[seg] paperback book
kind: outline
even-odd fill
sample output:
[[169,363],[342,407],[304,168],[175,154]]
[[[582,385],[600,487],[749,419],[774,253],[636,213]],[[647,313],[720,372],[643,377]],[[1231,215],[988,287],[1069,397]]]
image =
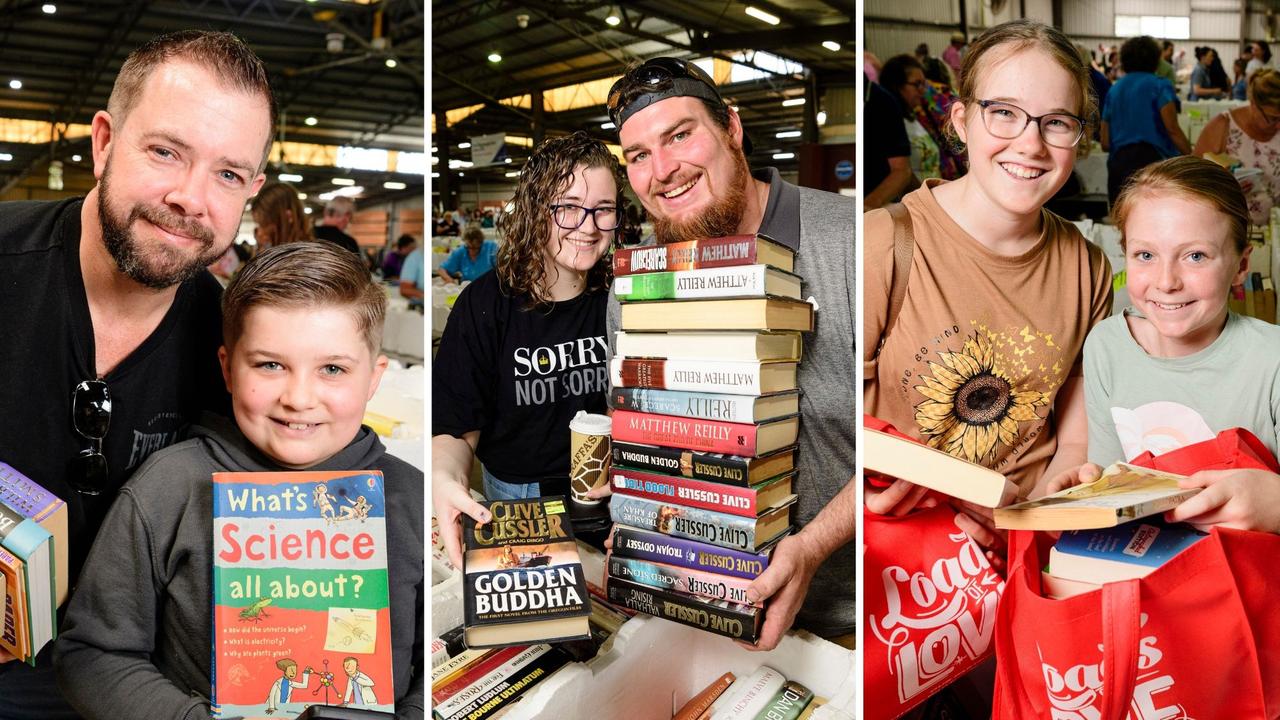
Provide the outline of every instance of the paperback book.
[[629,557],[656,562],[672,564],[693,569],[751,580],[758,576],[768,567],[773,544],[769,544],[757,552],[741,551],[684,538],[680,538],[653,531],[616,524],[613,531],[613,555],[617,557]]
[[641,612],[745,642],[756,642],[764,617],[764,609],[721,601],[705,601],[689,596],[636,584],[614,577],[608,577],[609,597],[611,601]]
[[1200,488],[1183,489],[1177,485],[1182,476],[1116,462],[1104,470],[1101,477],[1093,482],[1072,487],[1036,500],[995,509],[994,517],[997,527],[1008,529],[1056,530],[1088,529],[1110,527],[1169,510],[1198,493]]
[[652,273],[618,276],[613,285],[613,290],[618,299],[625,302],[661,299],[692,299],[761,296],[776,296],[797,299],[801,298],[801,279],[797,275],[763,265],[742,266]]
[[632,274],[760,264],[767,265],[789,272],[793,271],[795,251],[763,235],[756,234],[708,238],[634,248],[619,249],[614,256],[614,275],[620,277]]
[[1012,501],[1016,497],[1017,488],[997,471],[960,459],[938,449],[869,427],[864,427],[863,454],[866,470],[903,479],[941,493],[987,507],[994,508]]
[[383,712],[394,712],[384,486],[380,471],[300,472],[214,473],[213,480],[214,617],[212,717],[257,720],[295,717],[311,705],[345,705]]
[[788,496],[777,506],[754,518],[750,518],[649,500],[638,497],[621,495],[613,498],[609,506],[613,522],[684,538],[697,540],[727,548],[757,552],[775,541],[790,529],[790,508],[796,499],[795,495]]
[[493,717],[520,698],[523,694],[569,662],[571,657],[560,648],[543,644],[533,646],[512,648],[514,655],[482,676],[476,678],[465,688],[433,706],[433,720],[480,720]]
[[610,361],[611,383],[614,388],[643,388],[750,396],[796,390],[797,363],[788,362],[723,361],[631,358],[615,357]]
[[467,647],[481,647],[590,639],[588,591],[564,497],[553,496],[523,500],[503,500],[484,502],[493,519],[480,526],[468,516],[463,515],[464,567],[464,612]]
[[793,680],[788,680],[766,705],[754,716],[756,720],[797,720],[813,699],[813,692],[803,685]]
[[713,704],[707,715],[709,720],[740,720],[744,718],[752,718],[770,702],[775,694],[781,689],[786,681],[785,676],[778,670],[763,664],[751,675],[739,678],[730,689]]
[[793,391],[754,396],[718,393],[624,387],[615,386],[609,392],[610,407],[619,410],[739,423],[759,423],[799,413],[799,392]]
[[1166,523],[1156,518],[1130,522],[1110,528],[1068,531],[1063,533],[1050,551],[1050,572],[1059,578],[1096,584],[1143,577],[1181,552],[1208,536],[1185,523]]
[[681,707],[671,720],[698,720],[702,715],[733,683],[737,677],[731,672],[726,672],[701,691]]
[[612,446],[613,464],[656,473],[742,486],[754,485],[794,469],[795,447],[791,446],[769,453],[754,457],[730,454],[693,451],[679,448],[624,442],[615,437]]

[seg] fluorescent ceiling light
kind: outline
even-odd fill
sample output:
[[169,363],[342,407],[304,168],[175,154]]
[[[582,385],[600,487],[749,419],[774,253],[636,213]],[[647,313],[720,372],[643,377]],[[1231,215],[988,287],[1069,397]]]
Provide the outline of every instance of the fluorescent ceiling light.
[[57,6],[51,3],[47,3],[42,5],[42,11],[46,14],[55,14],[57,10]]
[[76,154],[72,156],[72,161],[75,162],[79,162],[82,160],[82,156],[78,154]]
[[17,79],[11,79],[9,82],[9,87],[14,90],[18,90],[22,88],[23,84],[21,80]]
[[801,137],[803,131],[797,130],[790,130],[776,133],[776,138],[780,139]]
[[493,52],[488,55],[487,59],[492,63],[497,63],[502,61],[502,57],[498,52]]
[[621,24],[621,19],[615,15],[611,14],[605,20],[606,23],[612,27],[615,27]]
[[752,6],[749,6],[744,9],[746,14],[771,25],[778,25],[781,20],[777,17]]
[[610,121],[610,122],[601,123],[600,127],[602,130],[606,130],[615,129],[616,127],[614,123]]
[[824,111],[819,111],[816,116],[816,120],[818,125],[825,125],[827,118],[827,113]]
[[462,142],[457,145],[458,149],[467,149],[471,147],[472,146],[470,142]]
[[354,186],[356,182],[352,179],[346,178],[334,178],[330,180],[332,184],[342,186]]
[[521,173],[518,171],[512,171],[514,172],[509,172],[505,173],[505,177],[509,178],[518,177]]
[[302,182],[304,178],[301,175],[285,173],[281,173],[278,177],[279,182]]
[[397,67],[397,61],[391,58],[387,58],[385,62],[386,68],[393,68]]
[[787,160],[795,158],[795,153],[789,152],[785,152],[781,153],[776,153],[771,156],[775,160]]
[[313,126],[317,125],[318,121],[315,117],[309,116],[303,122],[308,126]]
[[823,42],[822,46],[832,52],[838,52],[842,47],[836,42],[828,40]]
[[407,186],[405,183],[392,181],[388,181],[383,183],[384,189],[391,190],[403,190],[407,188]]
[[781,103],[783,107],[791,107],[803,105],[805,104],[805,98],[801,97],[797,97],[784,100]]

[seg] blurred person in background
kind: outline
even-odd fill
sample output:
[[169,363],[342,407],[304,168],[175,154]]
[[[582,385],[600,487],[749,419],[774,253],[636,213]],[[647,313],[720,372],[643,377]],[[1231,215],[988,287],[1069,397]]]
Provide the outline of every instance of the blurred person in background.
[[254,233],[258,253],[271,247],[287,243],[314,240],[312,228],[306,218],[305,210],[296,190],[292,185],[285,183],[267,183],[250,203],[250,212],[255,225]]
[[342,196],[337,196],[328,201],[325,207],[322,222],[315,228],[314,233],[316,239],[332,242],[356,254],[360,254],[360,250],[357,240],[345,232],[353,218],[356,206],[355,201],[348,197]]
[[1169,81],[1154,75],[1161,53],[1159,44],[1150,35],[1127,39],[1121,49],[1121,62],[1126,72],[1110,89],[1103,109],[1100,136],[1102,147],[1108,151],[1108,200],[1114,203],[1125,182],[1131,175],[1147,165],[1181,154],[1190,154],[1190,144],[1177,122],[1176,93]]
[[939,156],[939,139],[932,136],[928,129],[917,120],[916,111],[921,107],[928,84],[922,64],[917,57],[904,54],[889,59],[884,65],[880,74],[880,85],[892,95],[897,104],[898,111],[903,120],[906,133],[910,143],[910,167],[913,175],[919,180],[940,177]]
[[404,260],[417,247],[417,238],[410,234],[403,234],[397,241],[395,246],[386,256],[381,267],[384,279],[397,279],[400,275]]
[[1270,68],[1264,68],[1247,77],[1249,105],[1218,114],[1205,126],[1197,140],[1194,153],[1201,156],[1216,153],[1228,155],[1232,162],[1239,162],[1244,169],[1261,171],[1243,177],[1241,183],[1246,195],[1252,224],[1265,226],[1280,189],[1280,122],[1280,71]]
[[473,281],[495,267],[498,251],[498,244],[494,241],[485,239],[484,232],[479,223],[469,223],[462,235],[463,244],[453,250],[437,271],[437,275],[447,283],[463,281]]

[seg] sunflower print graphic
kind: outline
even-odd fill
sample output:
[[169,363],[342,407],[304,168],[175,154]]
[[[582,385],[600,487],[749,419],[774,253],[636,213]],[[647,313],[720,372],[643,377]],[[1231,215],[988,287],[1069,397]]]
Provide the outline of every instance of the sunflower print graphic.
[[927,398],[916,407],[915,419],[929,445],[971,462],[982,463],[984,459],[993,458],[1000,446],[1013,446],[1017,443],[1019,423],[1040,420],[1035,408],[1048,405],[1048,395],[1039,391],[1019,389],[1002,368],[1004,364],[989,334],[980,330],[966,339],[960,352],[942,352],[937,355],[942,362],[928,362],[932,376],[920,375],[924,383],[913,388]]

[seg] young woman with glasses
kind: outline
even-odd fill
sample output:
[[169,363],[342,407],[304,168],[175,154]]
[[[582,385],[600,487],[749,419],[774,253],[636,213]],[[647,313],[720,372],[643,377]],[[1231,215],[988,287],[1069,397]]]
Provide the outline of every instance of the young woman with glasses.
[[1280,89],[1280,71],[1265,67],[1249,75],[1247,82],[1249,105],[1218,114],[1203,129],[1195,145],[1194,154],[1204,156],[1215,153],[1229,156],[1227,164],[1239,163],[1242,168],[1260,172],[1238,173],[1248,201],[1251,224],[1263,225],[1269,222],[1269,215],[1280,191]]
[[485,496],[491,499],[568,495],[570,420],[578,410],[605,413],[608,382],[605,339],[607,291],[612,278],[611,253],[623,214],[620,165],[603,143],[580,132],[540,144],[525,165],[512,201],[514,208],[497,223],[502,242],[495,270],[478,278],[460,295],[451,312],[436,354],[433,375],[433,505],[450,558],[459,564],[460,512],[486,522],[489,516],[467,491],[474,458],[482,462]]

